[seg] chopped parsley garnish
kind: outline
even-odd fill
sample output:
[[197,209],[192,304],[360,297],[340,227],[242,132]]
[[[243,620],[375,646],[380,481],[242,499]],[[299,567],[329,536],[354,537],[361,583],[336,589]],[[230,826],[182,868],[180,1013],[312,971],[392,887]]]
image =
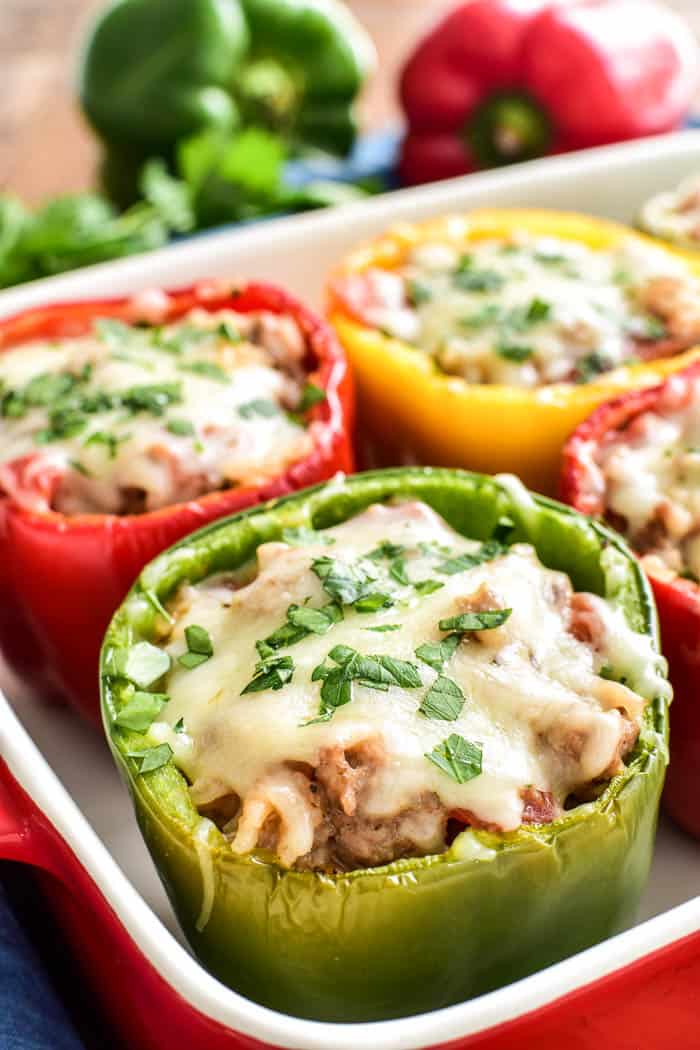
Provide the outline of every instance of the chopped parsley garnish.
[[364,628],[366,630],[378,633],[391,632],[396,631],[401,629],[402,625],[400,624],[384,624]]
[[89,470],[79,461],[72,458],[69,462],[69,466],[78,473],[87,478],[91,478],[93,476]]
[[467,632],[494,629],[506,622],[512,613],[512,609],[489,610],[476,612],[468,612],[455,616],[439,620],[439,629],[445,631]]
[[321,582],[324,589],[329,596],[344,605],[352,605],[371,594],[371,586],[376,579],[376,574],[370,562],[365,559],[361,559],[349,566],[343,562],[328,556],[323,556],[314,560],[311,567]]
[[287,611],[287,621],[266,638],[256,643],[259,655],[264,659],[272,654],[275,650],[295,644],[312,633],[320,635],[326,634],[334,624],[343,619],[342,609],[336,602],[332,602],[320,609],[314,609],[306,606],[290,605]]
[[189,420],[183,419],[175,419],[175,418],[168,421],[166,428],[171,434],[178,436],[191,436],[195,434],[195,427]]
[[99,340],[104,343],[111,349],[123,348],[126,343],[133,341],[137,331],[131,326],[115,318],[97,318],[94,323],[93,329]]
[[600,374],[609,370],[612,366],[612,362],[603,354],[597,351],[593,351],[582,357],[577,363],[576,368],[575,381],[578,383],[585,383],[590,381]]
[[224,320],[218,324],[216,331],[218,335],[230,343],[235,344],[242,342],[242,336],[236,327],[229,321]]
[[171,661],[168,653],[148,642],[144,641],[131,646],[127,651],[120,651],[116,654],[115,663],[117,673],[128,679],[136,685],[143,689],[147,689],[166,674],[170,669]]
[[317,544],[332,545],[336,542],[334,537],[329,536],[324,533],[305,526],[295,526],[282,529],[282,537],[283,541],[291,545],[298,545]]
[[277,403],[269,399],[254,399],[248,402],[237,405],[238,414],[242,419],[247,420],[254,419],[255,417],[268,418],[278,415],[281,411]]
[[453,276],[453,284],[462,291],[483,292],[497,291],[502,288],[506,279],[496,271],[487,269],[481,270],[467,268],[458,270]]
[[439,674],[420,704],[419,712],[427,718],[438,720],[453,721],[459,717],[465,702],[465,697],[459,685],[452,679]]
[[120,404],[132,413],[147,412],[155,416],[162,416],[168,406],[182,401],[182,387],[180,382],[145,385],[136,385],[118,395]]
[[174,732],[179,734],[185,731],[184,721],[184,717],[180,717],[174,725],[173,728]]
[[459,318],[459,326],[465,328],[472,330],[480,329],[487,326],[496,324],[501,320],[503,313],[502,307],[498,304],[486,304],[482,309],[471,314]]
[[106,447],[110,459],[115,459],[119,445],[127,441],[131,438],[131,434],[117,435],[103,431],[95,431],[86,438],[83,444],[87,446],[100,444]]
[[304,413],[308,411],[317,404],[323,402],[326,398],[326,391],[313,383],[307,382],[303,388],[301,398],[297,408],[297,412]]
[[84,412],[74,406],[67,406],[63,408],[58,408],[49,413],[49,426],[37,432],[34,439],[37,444],[46,444],[58,440],[75,436],[81,432],[87,424],[88,420]]
[[478,551],[471,553],[466,553],[448,558],[436,567],[437,572],[447,575],[454,575],[468,570],[493,559],[503,554],[505,550],[501,543],[495,540],[489,540],[482,544]]
[[482,773],[482,744],[469,741],[458,734],[452,734],[444,741],[435,747],[432,752],[425,754],[426,758],[457,783],[463,784],[476,777]]
[[185,638],[187,646],[187,651],[178,657],[178,662],[188,670],[196,668],[208,660],[214,654],[213,645],[209,633],[199,625],[189,625],[185,630]]
[[433,579],[426,579],[426,580],[414,582],[413,587],[417,594],[423,596],[431,594],[440,589],[445,585],[441,582]]
[[151,725],[169,699],[167,694],[142,691],[136,691],[119,710],[115,719],[116,725],[139,732],[145,732]]
[[495,349],[497,354],[504,359],[516,363],[521,363],[530,358],[533,354],[533,348],[529,346],[503,341],[496,343]]
[[405,550],[404,545],[395,544],[385,540],[380,543],[375,549],[368,553],[367,557],[373,561],[380,560],[384,558],[391,560],[399,557]]
[[311,681],[322,680],[320,714],[309,724],[330,720],[336,708],[347,704],[352,698],[352,685],[353,681],[368,688],[380,691],[387,691],[391,685],[409,689],[421,687],[422,683],[418,669],[415,664],[383,655],[365,656],[349,646],[337,645],[329,653],[327,658],[339,666],[329,666],[325,661],[313,669]]
[[165,743],[158,746],[139,752],[129,752],[128,756],[140,761],[139,774],[141,775],[158,769],[165,765],[173,757],[173,752],[169,744]]
[[424,643],[415,650],[415,654],[418,658],[436,671],[441,671],[446,663],[450,660],[457,648],[461,640],[461,635],[457,633],[449,635],[439,643]]
[[406,283],[406,294],[409,304],[415,307],[418,307],[432,300],[433,294],[429,286],[417,279],[408,279]]
[[369,613],[377,611],[382,608],[387,608],[393,606],[394,602],[393,598],[388,594],[381,592],[372,592],[357,600],[354,604],[354,609],[360,613]]
[[550,304],[536,297],[531,302],[527,310],[526,317],[527,321],[533,324],[543,321],[549,318],[551,311]]
[[406,570],[405,560],[401,556],[394,558],[390,565],[389,572],[390,577],[400,584],[403,585],[409,585],[410,583]]
[[75,375],[67,372],[45,373],[33,377],[24,388],[22,396],[27,404],[34,407],[46,406],[51,404],[70,393],[80,381]]
[[182,362],[177,366],[180,370],[204,377],[221,383],[228,384],[231,378],[229,374],[219,365],[213,362],[207,361],[194,361],[190,362]]
[[294,671],[294,663],[292,657],[288,655],[282,656],[269,656],[259,661],[255,666],[255,675],[242,691],[241,695],[269,690],[279,690],[292,679]]

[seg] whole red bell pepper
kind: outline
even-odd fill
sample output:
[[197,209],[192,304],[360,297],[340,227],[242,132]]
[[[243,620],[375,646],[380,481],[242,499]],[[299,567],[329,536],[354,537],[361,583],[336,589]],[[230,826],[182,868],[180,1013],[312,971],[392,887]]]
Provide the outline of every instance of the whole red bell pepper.
[[[700,584],[671,573],[657,574],[650,572],[649,576],[656,600],[661,630],[662,650],[669,662],[670,679],[674,689],[674,700],[671,713],[671,759],[664,792],[665,808],[679,825],[700,839]],[[602,405],[574,431],[563,451],[560,498],[578,510],[596,516],[605,515],[604,493],[595,464],[597,451],[607,436],[622,431],[640,414],[655,410],[661,400],[672,396],[682,402],[690,383],[700,377],[699,362],[657,386],[632,392]]]
[[420,42],[403,69],[399,92],[408,123],[400,163],[402,181],[411,184],[440,179],[549,154],[664,132],[676,127],[687,113],[698,83],[699,51],[690,30],[679,16],[653,0],[572,0],[566,4],[546,0],[472,0],[455,8]]
[[[53,479],[48,471],[32,469],[26,458],[11,465],[15,481],[13,497],[0,494],[0,651],[13,669],[41,696],[69,702],[94,721],[99,721],[98,659],[102,638],[112,615],[145,563],[181,537],[211,521],[252,505],[354,469],[350,434],[353,412],[353,387],[345,357],[331,328],[289,294],[265,283],[235,286],[230,282],[212,281],[159,296],[166,307],[157,320],[171,322],[196,306],[210,311],[231,308],[239,312],[268,311],[293,316],[307,336],[309,347],[309,379],[327,394],[309,413],[313,450],[281,475],[258,486],[217,491],[188,502],[133,516],[87,514],[68,517],[50,510],[32,511],[21,498],[23,484],[39,495],[50,492]],[[112,317],[127,321],[151,320],[144,310],[146,296],[124,299],[60,304],[34,309],[0,321],[0,352],[29,340],[78,336],[88,331],[96,317]]]

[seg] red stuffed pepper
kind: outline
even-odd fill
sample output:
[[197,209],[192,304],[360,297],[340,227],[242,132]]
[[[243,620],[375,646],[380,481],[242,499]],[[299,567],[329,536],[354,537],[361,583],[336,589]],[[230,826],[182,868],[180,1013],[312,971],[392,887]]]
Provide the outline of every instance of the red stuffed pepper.
[[0,322],[0,649],[10,665],[43,695],[66,699],[95,721],[99,716],[97,668],[102,637],[113,612],[144,565],[162,550],[201,525],[256,503],[353,469],[351,444],[352,386],[344,356],[331,329],[292,297],[273,286],[208,281],[186,290],[145,292],[129,299],[55,305],[29,311]]
[[544,0],[471,0],[450,12],[416,48],[402,72],[400,94],[408,125],[400,166],[402,181],[411,184],[460,175],[479,169],[671,130],[679,124],[690,107],[697,84],[698,50],[691,33],[678,16],[652,0],[575,0],[567,5]]
[[560,497],[580,511],[603,517],[626,536],[639,555],[651,581],[658,608],[664,652],[669,661],[674,694],[671,733],[671,760],[664,796],[667,810],[681,826],[700,838],[700,556],[700,364],[696,364],[656,387],[634,392],[602,405],[573,433],[564,450]]

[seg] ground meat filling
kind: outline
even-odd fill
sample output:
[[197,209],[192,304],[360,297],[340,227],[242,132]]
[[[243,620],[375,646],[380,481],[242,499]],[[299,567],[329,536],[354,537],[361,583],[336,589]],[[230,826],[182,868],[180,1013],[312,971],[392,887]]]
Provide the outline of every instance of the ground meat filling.
[[640,647],[648,645],[602,597],[574,591],[568,576],[545,568],[529,545],[463,539],[426,505],[410,502],[372,507],[340,526],[260,547],[256,570],[181,589],[169,606],[176,624],[164,627],[164,642],[172,658],[164,717],[149,730],[158,743],[168,743],[189,780],[193,804],[222,830],[236,854],[268,850],[285,866],[329,872],[354,870],[444,851],[465,826],[498,834],[556,820],[566,808],[596,795],[624,766],[638,739],[646,702],[635,686]]
[[564,239],[535,237],[516,232],[508,239],[475,240],[462,248],[447,242],[425,243],[411,250],[398,270],[370,269],[337,282],[337,291],[348,310],[361,321],[416,346],[432,356],[441,370],[475,384],[492,383],[529,387],[565,382],[582,383],[592,381],[601,373],[637,361],[673,355],[700,341],[700,288],[685,266],[668,254],[630,238],[615,249],[603,253]]
[[626,536],[652,572],[677,574],[700,581],[700,381],[676,377],[669,385],[657,409],[637,416],[625,427],[607,435],[597,454],[595,467],[605,515],[612,525]]
[[33,511],[51,509],[70,516],[85,513],[141,514],[233,486],[262,484],[312,451],[306,415],[298,411],[303,402],[309,367],[314,365],[305,334],[291,317],[266,312],[238,313],[232,310],[207,311],[198,308],[170,324],[127,324],[112,318],[97,318],[90,334],[49,342],[33,341],[0,353],[0,488]]

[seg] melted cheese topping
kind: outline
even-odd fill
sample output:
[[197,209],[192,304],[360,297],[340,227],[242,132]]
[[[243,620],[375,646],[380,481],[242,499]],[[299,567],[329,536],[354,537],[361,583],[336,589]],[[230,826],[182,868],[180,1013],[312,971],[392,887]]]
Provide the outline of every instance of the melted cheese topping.
[[[497,383],[527,387],[560,382],[587,382],[603,372],[637,360],[640,344],[648,347],[674,333],[672,321],[658,305],[654,281],[670,280],[696,297],[700,289],[679,260],[630,238],[613,251],[596,251],[576,242],[516,234],[508,241],[491,239],[474,242],[463,252],[449,243],[427,243],[414,248],[399,271],[369,270],[365,276],[368,286],[362,319],[395,337],[414,344],[434,357],[441,369],[473,383]],[[700,313],[694,310],[695,337],[700,336]],[[690,304],[684,300],[682,309],[686,321]]]
[[600,449],[597,465],[602,474],[605,507],[608,515],[614,515],[614,523],[626,533],[635,549],[659,562],[674,573],[687,573],[700,581],[700,380],[689,383],[679,379],[677,386],[683,402],[679,407],[672,383],[659,411],[644,413],[622,432],[615,432]]
[[657,194],[646,202],[642,210],[641,226],[652,235],[685,247],[696,249],[700,246],[700,176],[694,175],[682,181],[676,189]]
[[[189,781],[196,806],[234,793],[243,803],[243,814],[232,842],[238,852],[253,850],[267,815],[276,811],[284,828],[276,851],[288,865],[313,848],[315,822],[299,785],[298,762],[315,768],[326,749],[346,749],[377,739],[384,759],[376,765],[362,802],[366,821],[382,820],[417,806],[411,817],[414,837],[423,799],[435,798],[450,811],[470,812],[478,822],[511,831],[523,822],[523,793],[532,788],[551,794],[559,807],[574,789],[618,770],[624,727],[636,738],[645,702],[634,689],[664,693],[667,689],[649,638],[631,632],[622,615],[597,596],[585,595],[586,616],[599,626],[595,646],[579,641],[569,629],[571,586],[565,575],[543,568],[531,546],[519,544],[480,564],[454,563],[454,557],[481,552],[481,545],[461,537],[424,504],[409,503],[371,508],[302,547],[273,542],[259,547],[257,573],[251,582],[237,584],[221,578],[181,590],[172,609],[176,623],[165,645],[173,660],[166,688],[171,699],[150,731],[154,741],[169,743]],[[390,595],[391,605],[366,614],[344,605],[344,617],[324,634],[311,634],[275,652],[293,658],[293,677],[281,688],[243,694],[255,671],[256,643],[284,624],[290,604],[320,609],[330,600],[311,564],[324,556],[375,572],[371,590]],[[311,677],[336,645],[367,655],[386,655],[415,664],[421,686],[391,685],[383,692],[353,680],[351,701],[335,709],[329,721],[318,721],[321,682]],[[466,700],[460,713],[450,721],[422,715],[418,708],[439,674],[415,655],[418,646],[442,641],[449,632],[440,629],[439,621],[485,605],[490,608],[513,610],[502,627],[465,634],[441,672],[459,686]],[[453,733],[482,748],[482,772],[461,784],[426,757]],[[204,628],[212,639],[213,655],[191,671],[177,663],[186,648],[184,631],[191,624]],[[604,664],[625,668],[629,688],[597,675]],[[367,556],[386,541],[403,548],[398,568],[395,551]],[[443,585],[427,595],[415,582],[435,580]]]
[[[47,466],[61,478],[51,505],[66,514],[149,511],[229,486],[256,484],[276,475],[310,451],[310,438],[303,425],[285,410],[295,408],[301,396],[306,341],[293,319],[274,315],[195,310],[178,322],[162,327],[140,328],[107,319],[98,320],[92,333],[78,338],[31,342],[0,353],[0,463],[7,464],[29,455],[35,458],[38,471]],[[32,501],[35,495],[20,492],[11,472],[0,469],[0,487]]]

